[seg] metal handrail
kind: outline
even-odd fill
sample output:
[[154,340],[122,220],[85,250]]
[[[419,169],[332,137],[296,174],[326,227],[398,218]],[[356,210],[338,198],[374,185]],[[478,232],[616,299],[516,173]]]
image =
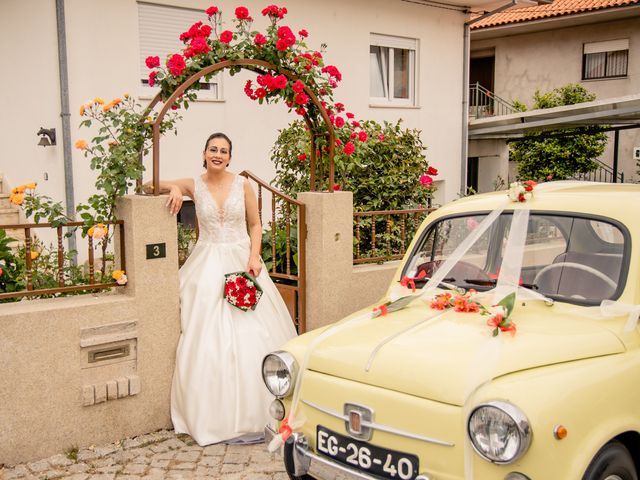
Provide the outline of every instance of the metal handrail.
[[[418,220],[419,215],[428,214],[437,209],[428,207],[414,209],[356,212],[353,213],[354,221],[355,252],[353,262],[354,264],[383,262],[400,259],[404,256],[409,242],[407,242],[407,231],[409,226],[414,227],[416,231],[422,219]],[[361,225],[361,219],[368,218],[372,219],[366,240],[370,242],[370,254],[361,255],[363,237]],[[392,216],[399,217],[401,231],[400,232],[399,238],[395,239],[395,249],[392,244],[391,232],[393,221]],[[383,247],[377,246],[377,237],[381,235],[386,235],[386,240]],[[385,222],[384,230],[376,232],[376,223],[380,221]],[[382,255],[378,255],[378,251],[384,248],[386,252]],[[381,219],[375,219],[375,217],[384,217]],[[410,220],[410,225],[407,225],[407,220]]]
[[617,172],[614,176],[614,172],[613,168],[597,159],[594,161],[599,165],[596,169],[589,172],[576,174],[572,178],[577,180],[610,183],[624,183],[624,172]]
[[[89,283],[85,285],[64,285],[64,259],[63,228],[84,226],[85,222],[69,222],[63,225],[55,226],[50,223],[27,223],[0,225],[0,229],[7,230],[23,230],[25,238],[25,268],[26,290],[4,293],[0,293],[0,300],[19,298],[26,296],[50,295],[59,293],[83,291],[92,291],[122,286],[114,282],[104,283],[96,283],[95,279],[93,245],[93,239],[88,236],[89,278]],[[57,258],[58,264],[57,268],[58,288],[34,289],[33,282],[33,261],[31,257],[32,243],[31,230],[43,228],[55,228],[57,235]],[[126,270],[125,257],[124,224],[122,220],[102,222],[107,225],[118,225],[120,236],[120,269]]]
[[[306,211],[305,204],[291,197],[276,189],[246,169],[239,174],[257,183],[258,212],[261,223],[263,214],[263,189],[271,193],[271,242],[272,264],[269,274],[272,278],[278,278],[297,282],[298,304],[297,321],[298,333],[306,332],[306,282],[305,278],[306,260]],[[284,221],[284,230],[286,235],[285,266],[284,271],[278,271],[276,259],[276,231],[281,221]],[[297,273],[292,273],[292,255],[291,230],[293,222],[296,222],[298,231],[297,242],[298,264]],[[277,221],[277,201],[283,202],[283,217]],[[297,208],[297,223],[292,212],[292,208]]]
[[515,108],[511,103],[492,92],[477,82],[469,86],[469,113],[476,119],[491,116],[507,115],[516,112]]

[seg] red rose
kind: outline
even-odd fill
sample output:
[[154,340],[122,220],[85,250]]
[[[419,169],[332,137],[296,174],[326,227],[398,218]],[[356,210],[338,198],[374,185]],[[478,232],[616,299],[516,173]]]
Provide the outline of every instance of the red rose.
[[293,91],[296,93],[300,93],[304,91],[304,83],[299,80],[297,80],[292,86]]
[[348,119],[352,119],[354,118],[354,114],[350,112],[348,112],[347,111],[346,116]]
[[301,92],[297,94],[294,98],[295,103],[299,105],[304,105],[308,103],[309,99],[309,98],[306,94]]
[[155,85],[156,81],[157,71],[153,71],[149,73],[148,84],[151,88],[152,87]]
[[336,88],[337,86],[337,81],[336,83],[333,79],[329,79],[329,84],[331,88]]
[[333,189],[335,191],[340,191],[341,189],[341,188],[340,184],[334,184]]
[[173,54],[167,62],[167,66],[172,75],[176,76],[176,77],[181,75],[186,67],[186,65],[183,56],[179,54]]
[[265,88],[260,87],[255,90],[255,96],[258,98],[263,98],[266,96],[267,92]]
[[283,40],[280,39],[276,41],[276,49],[279,51],[286,51],[288,48],[288,44]]
[[210,17],[219,12],[219,10],[217,6],[211,6],[205,10],[206,14]]
[[302,37],[308,37],[308,31],[306,29],[302,29],[297,33]]
[[345,121],[342,117],[338,116],[336,117],[335,118],[335,123],[336,127],[341,128],[344,126],[345,122]]
[[235,9],[235,14],[237,19],[240,20],[251,20],[253,19],[249,16],[249,12],[247,8],[243,6],[240,6]]
[[282,26],[278,28],[277,35],[279,40],[276,43],[276,48],[280,51],[284,51],[289,47],[295,44],[296,39],[291,30],[289,26]]
[[431,166],[429,166],[427,172],[427,174],[434,176],[437,176],[438,174],[438,170],[435,168]]
[[288,80],[287,82],[287,77],[284,75],[277,75],[273,80],[272,85],[272,89],[282,89],[286,87]]
[[335,78],[337,81],[341,81],[342,77],[342,76],[339,70],[335,66],[331,65],[326,65],[328,66],[323,67],[321,71],[324,73],[328,73],[331,77]]
[[212,30],[211,26],[207,25],[203,25],[200,29],[201,36],[203,37],[207,37],[211,34]]
[[340,113],[345,110],[344,104],[339,102],[335,104],[336,111],[339,113]]
[[350,141],[345,144],[343,151],[346,154],[344,155],[350,156],[355,150],[355,145]]
[[233,33],[228,30],[224,30],[220,35],[220,40],[222,43],[229,44],[233,39]]
[[380,141],[384,141],[385,138],[384,133],[383,135],[382,133],[378,135],[379,142]]
[[254,39],[254,43],[259,46],[266,44],[267,40],[265,36],[262,34],[258,33],[255,37]]
[[352,121],[351,123],[354,128],[357,128],[361,126],[359,122],[357,121]]
[[[190,47],[186,50],[190,50],[191,56],[199,54],[206,54],[211,50],[205,38],[203,37],[195,37],[191,42]],[[187,54],[185,51],[185,57]]]
[[361,142],[366,142],[368,136],[367,132],[363,131],[361,131],[358,133],[358,137]]
[[146,58],[145,62],[147,67],[151,69],[151,68],[155,68],[160,66],[160,60],[159,56],[150,56]]
[[[295,111],[295,113],[301,116],[304,116],[306,112],[304,108],[302,107],[298,107]],[[303,93],[302,95],[304,95]]]
[[339,138],[335,140],[335,145],[337,146],[341,146],[342,144],[342,142]]
[[350,135],[351,140],[352,139],[355,139],[357,136],[358,135],[354,132],[353,131]]
[[298,155],[298,157],[297,157],[299,161],[305,161],[307,157],[305,153],[301,153],[303,154]]
[[252,89],[252,82],[251,80],[247,80],[244,89],[245,94],[251,99],[253,100],[257,99],[257,97]]

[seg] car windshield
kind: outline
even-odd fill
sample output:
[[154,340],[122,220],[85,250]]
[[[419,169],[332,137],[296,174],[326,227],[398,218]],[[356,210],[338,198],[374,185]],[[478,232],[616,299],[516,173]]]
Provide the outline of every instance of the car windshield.
[[[626,276],[625,240],[628,236],[624,227],[613,221],[601,218],[531,212],[523,254],[521,275],[519,281],[521,285],[558,300],[583,304],[595,304],[618,296]],[[511,213],[503,213],[454,266],[442,281],[467,289],[486,290],[492,288],[497,282],[511,223]],[[486,215],[469,215],[444,218],[431,225],[419,239],[402,274],[411,277],[425,274],[430,277],[467,236],[480,224]]]

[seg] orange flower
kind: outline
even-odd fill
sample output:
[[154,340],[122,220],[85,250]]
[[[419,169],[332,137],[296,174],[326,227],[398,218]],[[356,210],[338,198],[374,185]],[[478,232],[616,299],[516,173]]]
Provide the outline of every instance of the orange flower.
[[431,302],[430,307],[437,310],[444,310],[450,307],[450,303],[452,295],[447,292],[436,296]]
[[126,93],[124,93],[123,96],[125,99],[128,99],[130,96],[128,92]]
[[121,103],[122,101],[122,99],[120,98],[117,98],[113,99],[111,103],[115,106]]
[[126,273],[122,270],[115,270],[117,271],[113,271],[112,276],[113,279],[118,280]]
[[105,224],[101,223],[99,223],[95,225],[89,228],[87,232],[87,234],[95,240],[100,240],[104,238],[107,234],[108,232]]
[[80,116],[84,116],[85,112],[85,105],[81,105],[79,111]]
[[99,97],[95,97],[97,98],[94,98],[93,102],[97,104],[104,105],[104,103],[105,103],[103,99]]
[[108,111],[112,108],[113,108],[115,104],[113,102],[109,102],[109,103],[104,105],[102,108],[103,112],[107,112]]
[[38,251],[33,250],[30,252],[31,260],[34,260],[38,258],[40,254]]
[[33,182],[26,184],[23,186],[27,189],[31,189],[32,190],[36,188],[37,187],[37,183],[36,182]]
[[88,145],[88,144],[85,140],[81,139],[75,143],[75,148],[82,150],[83,150],[87,149]]
[[24,201],[24,194],[22,193],[12,193],[10,196],[10,203],[14,205],[22,205]]

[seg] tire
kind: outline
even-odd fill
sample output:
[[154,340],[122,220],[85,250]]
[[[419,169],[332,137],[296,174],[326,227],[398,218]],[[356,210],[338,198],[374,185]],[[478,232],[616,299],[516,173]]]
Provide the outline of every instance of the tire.
[[583,480],[638,480],[637,474],[634,462],[627,448],[621,443],[617,441],[612,441],[607,444],[595,455],[583,477]]
[[284,444],[283,449],[284,465],[290,480],[315,480],[314,477],[307,475],[297,476],[293,475],[294,469],[294,464],[293,453],[294,443],[291,436]]

